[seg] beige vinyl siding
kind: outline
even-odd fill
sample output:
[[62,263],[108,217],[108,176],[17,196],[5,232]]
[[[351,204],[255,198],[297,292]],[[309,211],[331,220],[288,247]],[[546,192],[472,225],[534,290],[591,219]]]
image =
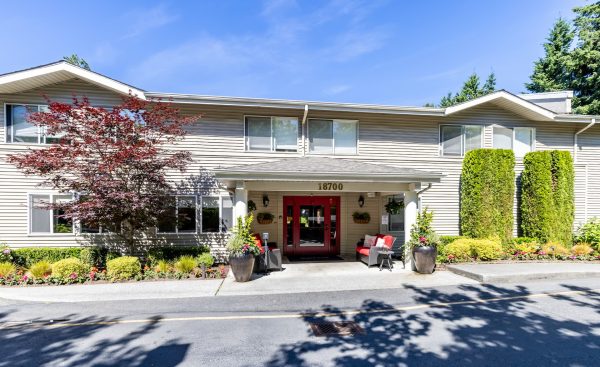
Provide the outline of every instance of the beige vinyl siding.
[[[435,212],[434,226],[440,234],[459,234],[459,187],[462,158],[439,156],[439,125],[444,124],[478,124],[484,126],[484,147],[491,148],[493,126],[523,126],[536,128],[536,150],[561,149],[573,151],[573,133],[585,125],[561,123],[529,121],[490,103],[447,118],[433,117],[337,112],[309,110],[308,118],[333,118],[359,121],[358,154],[338,157],[388,165],[444,173],[445,177],[422,195],[422,206],[427,206]],[[222,107],[203,105],[179,104],[180,110],[186,115],[202,114],[202,118],[190,127],[185,140],[174,148],[190,150],[193,160],[185,174],[173,173],[169,177],[180,187],[204,195],[218,193],[227,196],[227,191],[219,191],[210,171],[216,168],[273,161],[279,159],[301,156],[300,137],[297,152],[245,152],[244,139],[244,116],[251,115],[295,117],[301,123],[304,113],[303,109],[286,109]],[[4,160],[8,154],[24,151],[27,145],[0,143],[0,241],[13,246],[53,246],[76,245],[87,240],[82,237],[60,235],[42,236],[29,236],[27,229],[27,192],[35,192],[40,179],[25,176]],[[582,223],[587,218],[600,214],[600,127],[594,127],[580,136],[579,160],[576,166],[576,223]],[[79,80],[73,80],[37,90],[11,95],[0,95],[0,105],[10,102],[25,103],[44,103],[43,94],[54,100],[70,101],[72,94],[88,96],[94,105],[109,106],[120,103],[120,96]],[[372,220],[368,225],[357,225],[352,222],[351,214],[358,209],[358,193],[342,193],[342,253],[351,253],[355,243],[367,233],[380,232],[379,223],[383,208],[382,194],[370,199],[365,195],[365,207],[359,210],[371,212]],[[282,198],[287,192],[268,192],[270,200],[269,211],[276,215],[273,224],[255,226],[257,232],[267,231],[277,237],[277,242],[282,243]],[[216,253],[222,253],[226,239],[222,234],[208,235],[158,236],[164,243],[210,243]],[[262,210],[262,192],[250,192],[248,197],[257,204],[258,212]],[[5,141],[3,112],[0,116],[1,142]],[[520,172],[522,165],[518,159],[516,174]],[[514,212],[518,213],[516,199]],[[514,233],[518,233],[517,220]]]

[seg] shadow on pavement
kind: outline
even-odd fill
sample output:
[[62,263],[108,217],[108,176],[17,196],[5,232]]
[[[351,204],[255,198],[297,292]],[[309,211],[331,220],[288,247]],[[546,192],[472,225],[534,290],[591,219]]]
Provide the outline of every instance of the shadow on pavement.
[[[307,314],[303,320],[308,324],[314,321],[354,321],[365,329],[367,333],[350,336],[335,336],[317,337],[310,334],[304,341],[281,346],[266,365],[271,366],[312,366],[316,365],[361,366],[367,365],[390,366],[600,366],[600,326],[596,312],[600,312],[600,295],[585,288],[564,286],[565,290],[585,292],[585,295],[554,295],[544,299],[552,305],[546,304],[544,313],[537,305],[538,298],[520,298],[529,294],[526,287],[505,287],[490,285],[466,285],[459,288],[460,292],[446,293],[437,290],[408,287],[414,294],[413,299],[417,304],[456,303],[452,305],[428,307],[418,310],[401,311],[388,304],[373,300],[364,301],[361,308],[364,312],[348,316],[334,307],[324,306],[321,312],[337,314],[322,318],[315,317],[315,313]],[[492,298],[511,298],[506,300],[482,302],[478,300]],[[593,323],[582,320],[587,316],[595,316]]]
[[[103,323],[118,321],[118,319],[105,319],[79,318],[75,315],[69,315],[64,322],[70,324],[86,324],[74,326],[48,325],[43,326],[38,324],[41,320],[33,320],[33,325],[16,325],[12,327],[0,329],[0,366],[97,366],[176,366],[182,362],[189,348],[189,344],[178,343],[177,340],[171,340],[162,345],[149,347],[142,342],[144,336],[152,332],[157,326],[161,318],[157,317],[146,323],[131,326],[133,330],[122,337],[112,338],[109,325]],[[0,323],[11,322],[9,313],[0,313]],[[94,343],[88,340],[94,335]]]

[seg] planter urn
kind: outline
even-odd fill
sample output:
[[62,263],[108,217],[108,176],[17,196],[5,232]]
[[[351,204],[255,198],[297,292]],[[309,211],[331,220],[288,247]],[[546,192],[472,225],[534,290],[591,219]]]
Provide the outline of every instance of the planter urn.
[[255,258],[251,253],[246,255],[230,255],[229,260],[230,266],[234,276],[236,282],[245,282],[249,281],[252,275],[254,266]]
[[418,247],[415,247],[412,252],[415,267],[417,272],[423,274],[429,274],[433,273],[436,264],[437,252],[437,248],[433,246],[422,246]]

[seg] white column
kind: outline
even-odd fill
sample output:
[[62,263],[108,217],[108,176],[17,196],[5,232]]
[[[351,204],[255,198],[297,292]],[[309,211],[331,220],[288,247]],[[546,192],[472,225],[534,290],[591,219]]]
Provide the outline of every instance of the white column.
[[236,183],[235,194],[234,219],[234,223],[237,223],[237,218],[241,216],[241,217],[245,217],[248,212],[247,208],[248,192],[246,189],[243,181],[239,181]]
[[[410,239],[410,235],[412,227],[416,222],[418,207],[418,199],[416,191],[406,191],[404,194],[404,243],[407,244]],[[414,269],[413,266],[412,256],[408,246],[404,246],[405,252],[406,266]]]

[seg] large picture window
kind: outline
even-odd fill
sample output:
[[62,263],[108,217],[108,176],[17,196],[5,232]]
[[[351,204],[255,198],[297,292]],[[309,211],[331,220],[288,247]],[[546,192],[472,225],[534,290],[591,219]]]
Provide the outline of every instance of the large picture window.
[[347,155],[357,154],[358,126],[358,122],[353,120],[309,119],[308,128],[309,152],[316,154],[326,154]]
[[286,117],[269,117],[247,116],[245,120],[246,150],[253,151],[269,151],[296,152],[298,148],[298,119]]
[[[191,195],[181,195],[171,197],[167,200],[165,213],[161,217],[157,229],[158,233],[179,234],[203,232],[204,233],[214,233],[225,232],[230,228],[233,221],[233,202],[229,196],[209,196],[199,197]],[[201,217],[198,221],[198,213]],[[198,223],[199,227],[200,231],[198,231]]]
[[44,112],[48,110],[48,106],[44,105],[29,105],[7,104],[5,105],[6,113],[5,117],[6,125],[6,143],[21,143],[46,144],[55,143],[58,138],[53,136],[49,136],[45,133],[43,128],[34,125],[27,120],[27,115],[31,113]]
[[477,125],[442,125],[440,129],[441,154],[444,156],[463,156],[469,151],[483,147],[483,126]]
[[525,154],[534,150],[535,142],[535,128],[523,127],[508,128],[495,126],[493,130],[493,147],[499,149],[512,149],[517,157],[523,157]]
[[34,234],[73,234],[73,224],[72,220],[63,217],[64,213],[60,210],[51,210],[46,207],[51,203],[58,204],[72,200],[72,195],[56,194],[31,194],[29,197],[29,233]]

